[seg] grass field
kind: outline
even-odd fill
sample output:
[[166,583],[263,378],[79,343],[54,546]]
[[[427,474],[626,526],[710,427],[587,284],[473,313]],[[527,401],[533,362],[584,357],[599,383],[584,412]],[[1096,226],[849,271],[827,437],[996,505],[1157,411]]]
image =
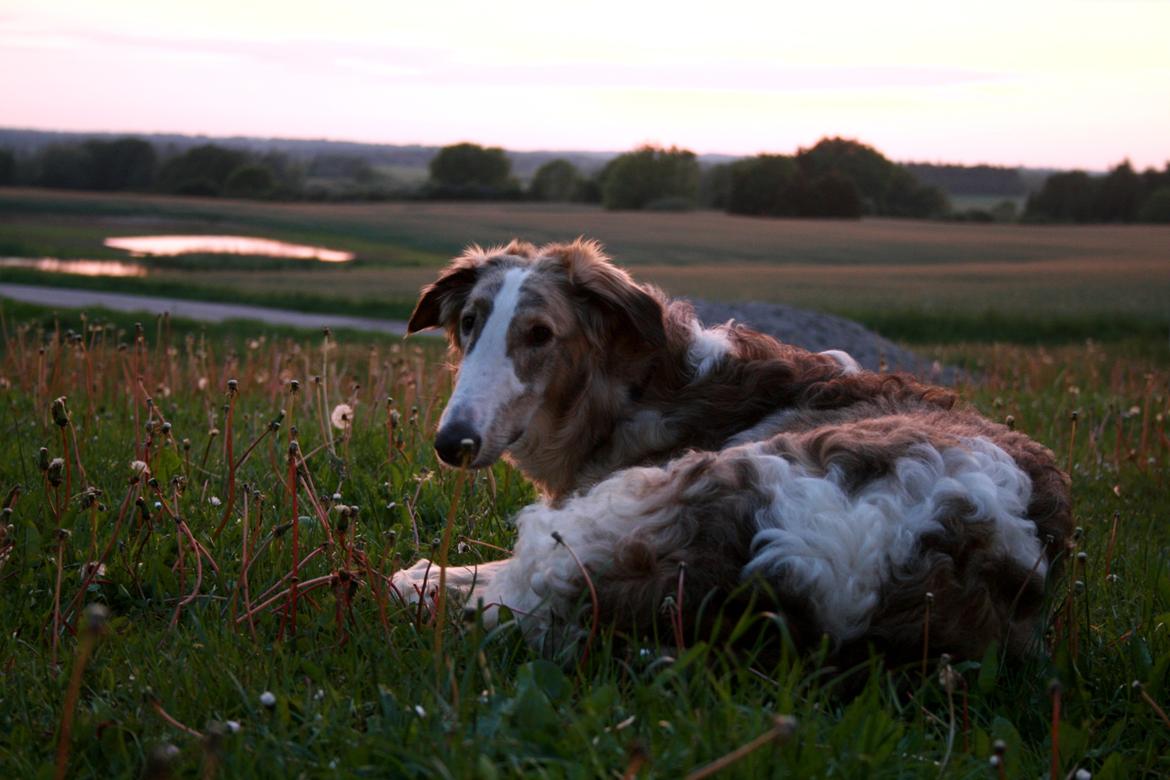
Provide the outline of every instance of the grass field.
[[[370,204],[294,204],[0,189],[0,257],[118,258],[124,255],[101,245],[107,236],[161,233],[237,233],[311,243],[356,252],[358,260],[346,266],[279,264],[279,273],[265,273],[252,260],[237,271],[220,259],[151,262],[151,276],[137,280],[50,279],[51,283],[115,287],[119,290],[208,297],[368,315],[401,316],[408,312],[419,287],[434,277],[434,270],[471,241],[489,245],[519,236],[538,241],[564,240],[582,234],[602,240],[621,263],[672,293],[728,300],[758,298],[849,315],[893,338],[916,341],[963,340],[1060,341],[1138,336],[1165,341],[1170,331],[1170,227],[977,225],[899,220],[828,221],[751,219],[716,213],[621,213],[574,205],[403,203]],[[46,282],[45,274],[4,268],[0,280]]]
[[[1106,779],[1170,774],[1170,529],[1170,344],[1170,229],[1149,227],[1045,227],[869,220],[855,223],[742,219],[715,213],[627,214],[576,206],[405,203],[346,205],[282,204],[0,189],[0,256],[122,259],[101,244],[108,235],[236,233],[325,245],[358,253],[348,267],[206,257],[150,261],[146,279],[77,279],[3,268],[0,280],[81,285],[383,316],[405,315],[419,287],[464,244],[595,236],[638,275],[679,294],[781,301],[849,314],[979,378],[962,392],[988,416],[1012,419],[1071,465],[1081,553],[1052,588],[1044,657],[1011,664],[994,651],[939,678],[940,662],[888,670],[877,657],[859,671],[825,668],[819,656],[785,652],[778,661],[687,631],[683,648],[668,639],[630,642],[603,631],[585,661],[580,645],[549,655],[528,647],[510,621],[491,631],[400,605],[386,580],[397,566],[436,553],[448,516],[454,521],[453,561],[499,558],[514,541],[508,518],[536,496],[521,476],[503,464],[464,483],[434,460],[429,436],[450,386],[437,343],[337,334],[331,338],[239,322],[216,326],[90,313],[88,318],[3,302],[0,362],[0,497],[4,514],[0,524],[0,766],[6,776],[51,777],[63,765],[75,776],[211,776],[679,777],[725,759],[727,776],[873,777],[1067,777],[1079,767]],[[86,631],[85,604],[105,604],[110,613],[102,630]],[[341,402],[355,409],[350,427],[334,427],[330,417]],[[1000,739],[1002,773],[989,765]],[[770,620],[754,614],[740,628]]]
[[[514,777],[680,777],[722,759],[728,777],[1040,777],[1086,769],[1099,778],[1159,777],[1170,773],[1170,541],[1167,463],[1170,458],[1170,359],[1147,344],[1040,348],[963,344],[940,348],[941,358],[978,369],[981,382],[962,390],[980,409],[1041,439],[1072,467],[1079,553],[1053,587],[1043,658],[1007,663],[996,650],[940,674],[940,660],[888,670],[878,657],[854,673],[823,667],[818,656],[785,652],[775,661],[684,629],[684,641],[624,641],[603,630],[586,661],[579,645],[548,656],[527,646],[509,620],[491,631],[400,605],[388,588],[388,574],[422,554],[432,557],[449,517],[455,522],[450,559],[466,563],[501,557],[514,540],[507,518],[535,496],[519,474],[502,464],[465,482],[433,458],[429,435],[450,385],[436,343],[335,339],[243,325],[207,328],[182,322],[81,319],[5,304],[3,317],[0,562],[0,765],[9,777],[50,777],[58,766],[79,777]],[[87,628],[86,604],[103,604],[110,612],[101,629]],[[354,409],[350,425],[329,419],[341,402]],[[775,626],[765,614],[740,623]]]

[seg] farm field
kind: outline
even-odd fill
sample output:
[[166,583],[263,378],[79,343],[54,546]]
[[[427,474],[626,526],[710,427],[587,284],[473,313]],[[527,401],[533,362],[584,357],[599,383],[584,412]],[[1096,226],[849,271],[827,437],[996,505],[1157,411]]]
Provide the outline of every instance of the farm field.
[[121,290],[233,300],[375,316],[403,316],[436,268],[470,242],[497,243],[519,236],[538,242],[569,239],[582,234],[602,240],[619,262],[673,294],[728,300],[770,300],[852,316],[890,337],[917,341],[1002,339],[1020,341],[1167,335],[1170,330],[1170,227],[993,225],[892,220],[835,221],[751,219],[712,212],[671,213],[613,212],[578,205],[407,203],[361,204],[287,204],[131,195],[85,194],[9,189],[0,191],[0,256],[105,259],[126,259],[125,253],[102,246],[106,237],[162,233],[234,233],[315,244],[356,253],[353,264],[330,264],[201,256],[148,260],[149,274],[141,279],[80,279],[11,268],[0,269],[0,280],[112,287]]
[[[722,760],[726,777],[1040,777],[1088,770],[1097,778],[1154,777],[1170,774],[1170,546],[1168,474],[1170,455],[1170,360],[1147,344],[1032,346],[958,344],[936,348],[941,359],[977,370],[980,383],[960,388],[972,404],[1050,444],[1072,470],[1079,553],[1052,588],[1043,656],[1011,664],[994,649],[981,659],[888,669],[879,657],[852,671],[824,667],[817,654],[760,654],[760,647],[731,647],[684,626],[681,647],[671,638],[625,641],[603,628],[587,654],[580,644],[542,651],[529,647],[512,621],[492,629],[400,604],[387,586],[390,573],[421,555],[433,557],[451,520],[450,560],[465,563],[500,558],[515,538],[507,519],[535,495],[519,474],[503,464],[466,480],[435,462],[429,437],[450,385],[438,344],[226,326],[60,314],[5,302],[0,377],[4,434],[0,439],[0,667],[0,764],[11,777],[46,777],[66,765],[72,776],[333,777],[681,777]],[[753,614],[740,628],[766,626],[771,648],[784,647],[778,622]],[[86,604],[104,604],[108,616],[87,614]]]

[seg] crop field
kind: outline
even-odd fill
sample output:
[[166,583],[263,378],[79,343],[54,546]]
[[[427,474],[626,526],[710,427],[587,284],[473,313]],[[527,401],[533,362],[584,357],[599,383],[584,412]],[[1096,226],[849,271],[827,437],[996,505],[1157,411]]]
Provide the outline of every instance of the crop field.
[[436,268],[469,243],[492,244],[520,237],[539,242],[570,239],[582,234],[602,240],[619,262],[673,294],[728,300],[770,300],[848,315],[894,338],[917,341],[966,340],[1056,341],[1087,338],[1162,337],[1170,333],[1170,227],[996,225],[869,219],[856,222],[754,219],[706,211],[686,213],[611,212],[581,205],[408,203],[348,204],[288,204],[132,195],[86,194],[10,189],[0,192],[0,256],[125,259],[125,253],[102,246],[105,237],[165,233],[233,233],[314,244],[357,253],[352,264],[331,264],[199,256],[145,261],[150,275],[140,279],[78,279],[13,268],[0,269],[0,280],[110,287],[123,291],[203,297],[375,316],[403,316]]
[[[737,632],[763,627],[767,648],[726,644],[684,624],[679,637],[618,637],[602,625],[595,640],[542,651],[529,646],[508,616],[494,629],[432,606],[405,606],[388,585],[391,573],[421,556],[467,563],[503,557],[515,538],[508,518],[536,496],[520,474],[503,464],[469,476],[437,465],[429,439],[451,384],[437,343],[272,331],[262,326],[200,327],[190,323],[60,314],[5,303],[0,360],[0,627],[0,766],[8,777],[453,777],[760,777],[1068,777],[1083,769],[1100,778],[1158,777],[1170,774],[1170,491],[1170,370],[1164,344],[1071,344],[1052,348],[960,343],[940,348],[943,359],[972,368],[979,381],[960,389],[972,404],[1049,444],[1071,468],[1079,533],[1075,554],[1052,585],[1041,656],[1012,662],[994,647],[982,658],[887,667],[879,656],[855,670],[826,667],[821,653],[797,654],[785,644],[781,618],[770,614],[727,615]],[[369,207],[375,215],[409,207]]]

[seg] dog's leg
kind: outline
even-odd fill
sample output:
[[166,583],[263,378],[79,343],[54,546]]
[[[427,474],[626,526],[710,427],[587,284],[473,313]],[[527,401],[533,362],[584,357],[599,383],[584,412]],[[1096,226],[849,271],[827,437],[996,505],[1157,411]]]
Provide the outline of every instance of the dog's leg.
[[[515,597],[503,600],[506,596],[497,585],[501,575],[516,560],[512,558],[468,566],[451,565],[446,568],[446,585],[449,597],[454,598],[459,606],[470,609],[482,604],[484,608],[485,621],[489,626],[494,624],[497,617],[497,607],[518,601]],[[399,571],[393,576],[392,583],[404,602],[414,604],[421,600],[431,603],[439,586],[442,573],[438,565],[427,559],[421,559],[410,567]]]

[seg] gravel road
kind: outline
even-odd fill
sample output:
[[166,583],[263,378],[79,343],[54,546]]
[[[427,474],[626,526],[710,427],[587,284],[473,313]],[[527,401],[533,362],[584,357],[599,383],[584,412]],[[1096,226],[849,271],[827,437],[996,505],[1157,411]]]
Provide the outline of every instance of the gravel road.
[[[773,335],[781,340],[814,351],[840,349],[849,352],[865,368],[876,370],[882,365],[929,376],[936,381],[953,381],[953,372],[949,368],[929,365],[914,353],[866,329],[858,323],[828,314],[776,304],[753,302],[728,304],[695,299],[693,303],[701,320],[708,324],[719,324],[732,319]],[[124,312],[143,312],[156,315],[168,312],[173,316],[204,321],[247,320],[305,328],[329,327],[405,335],[407,322],[332,314],[310,313],[240,304],[197,301],[66,288],[0,283],[0,297],[61,308],[103,308]]]
[[319,328],[325,326],[400,335],[406,334],[406,321],[388,320],[332,314],[310,313],[232,303],[221,303],[156,297],[77,289],[4,283],[0,285],[0,297],[49,306],[65,308],[93,308],[98,307],[121,312],[143,312],[155,315],[169,312],[172,316],[210,322],[220,322],[228,320],[253,320],[271,324],[308,328]]

